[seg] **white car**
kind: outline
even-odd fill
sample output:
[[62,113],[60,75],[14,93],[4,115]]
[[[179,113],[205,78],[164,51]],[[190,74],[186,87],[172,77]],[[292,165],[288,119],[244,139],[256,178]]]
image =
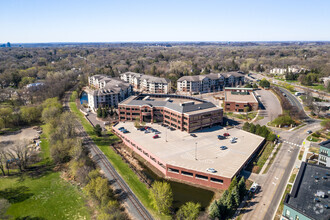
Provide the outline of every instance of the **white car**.
[[206,171],[209,172],[213,173],[218,172],[213,168],[207,168]]

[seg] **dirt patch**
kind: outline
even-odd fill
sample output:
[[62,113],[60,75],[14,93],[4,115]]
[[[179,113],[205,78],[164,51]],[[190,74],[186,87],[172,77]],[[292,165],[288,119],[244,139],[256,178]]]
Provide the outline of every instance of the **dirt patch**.
[[31,140],[39,135],[36,129],[29,127],[30,128],[25,128],[20,130],[20,132],[16,132],[8,135],[1,135],[0,138],[0,146],[2,143],[5,147],[9,147],[13,145],[19,141],[26,140],[31,141]]

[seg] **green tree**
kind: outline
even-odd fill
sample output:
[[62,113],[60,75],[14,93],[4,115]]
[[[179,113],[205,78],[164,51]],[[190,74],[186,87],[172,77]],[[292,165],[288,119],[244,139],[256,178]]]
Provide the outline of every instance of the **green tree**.
[[240,195],[238,189],[238,187],[234,187],[231,193],[233,195],[234,201],[234,205],[236,209],[239,205],[240,203]]
[[111,192],[110,187],[107,179],[100,177],[96,177],[98,178],[92,179],[90,181],[84,188],[85,193],[89,196],[93,198],[98,201],[101,205],[101,206],[105,206],[110,200],[113,195],[112,190]]
[[187,220],[185,219],[193,220],[197,219],[198,216],[200,211],[201,205],[198,203],[188,202],[181,206],[177,213],[177,219],[180,220]]
[[246,178],[242,177],[239,182],[238,185],[238,189],[241,200],[242,200],[246,193],[246,188],[245,179]]
[[231,193],[231,192],[234,188],[238,186],[238,184],[236,176],[235,176],[231,182],[229,188],[228,187],[228,192]]
[[250,129],[250,123],[246,122],[245,122],[243,126],[243,130],[245,131],[249,131]]
[[11,121],[12,117],[13,109],[10,107],[6,107],[4,108],[0,108],[0,124],[2,127],[3,128],[7,128],[9,125]]
[[217,202],[218,201],[213,201],[209,207],[208,210],[209,217],[212,219],[217,219],[215,218],[221,219],[220,212]]
[[51,106],[49,107],[48,107],[42,110],[42,120],[47,123],[48,122],[59,117],[62,112],[62,108],[59,108],[55,106]]
[[151,204],[158,212],[159,213],[164,214],[168,214],[170,211],[171,205],[172,207],[173,197],[172,190],[169,183],[156,181],[152,185],[149,196],[151,200]]
[[270,82],[265,79],[262,79],[259,83],[260,86],[264,88],[269,88],[270,86]]
[[21,110],[21,116],[24,121],[29,124],[35,122],[39,121],[41,117],[41,109],[38,107],[27,107],[23,106],[25,107],[21,107],[20,112]]
[[100,106],[97,110],[97,117],[100,118],[102,117],[102,109]]
[[100,125],[98,124],[97,123],[94,127],[94,131],[96,135],[100,137],[102,134],[102,129]]
[[107,116],[107,112],[105,108],[102,108],[102,118],[106,118]]
[[250,133],[255,133],[256,131],[256,127],[252,122],[250,125]]

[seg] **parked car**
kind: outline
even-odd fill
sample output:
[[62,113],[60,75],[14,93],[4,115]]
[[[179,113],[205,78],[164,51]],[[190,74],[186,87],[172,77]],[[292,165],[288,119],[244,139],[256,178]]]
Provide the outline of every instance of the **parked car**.
[[225,146],[221,146],[220,149],[222,150],[224,150],[229,149]]
[[143,131],[147,130],[143,127],[142,127],[138,130]]
[[172,131],[175,131],[177,129],[170,127],[171,132]]
[[122,132],[125,133],[129,133],[129,131],[125,129],[123,129]]
[[124,127],[120,127],[120,128],[117,129],[119,130],[126,129]]
[[308,129],[307,134],[312,134],[313,133],[310,129],[309,131]]
[[213,173],[218,172],[213,168],[207,168],[206,171],[209,172]]
[[197,136],[196,134],[190,134],[190,136],[194,137],[198,137]]
[[229,136],[231,135],[228,133],[225,133],[222,135],[226,137]]
[[157,134],[153,136],[153,139],[159,138],[159,134],[158,136]]
[[144,133],[146,134],[151,132],[149,130],[145,130]]
[[257,193],[260,189],[259,183],[258,185],[256,182],[254,182],[251,187],[250,190],[251,193]]
[[161,132],[157,131],[156,130],[155,134],[161,134]]
[[219,140],[222,140],[226,138],[225,136],[219,135],[217,136]]
[[237,142],[235,138],[231,138],[230,141],[232,143],[236,143]]

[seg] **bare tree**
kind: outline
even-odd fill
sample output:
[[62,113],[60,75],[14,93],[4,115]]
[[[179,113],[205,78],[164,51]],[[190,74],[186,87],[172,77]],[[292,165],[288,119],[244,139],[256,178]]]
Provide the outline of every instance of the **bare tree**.
[[29,153],[28,144],[27,140],[22,140],[24,141],[19,141],[14,147],[7,151],[13,162],[14,160],[16,164],[21,172],[25,169],[27,168],[30,156]]

